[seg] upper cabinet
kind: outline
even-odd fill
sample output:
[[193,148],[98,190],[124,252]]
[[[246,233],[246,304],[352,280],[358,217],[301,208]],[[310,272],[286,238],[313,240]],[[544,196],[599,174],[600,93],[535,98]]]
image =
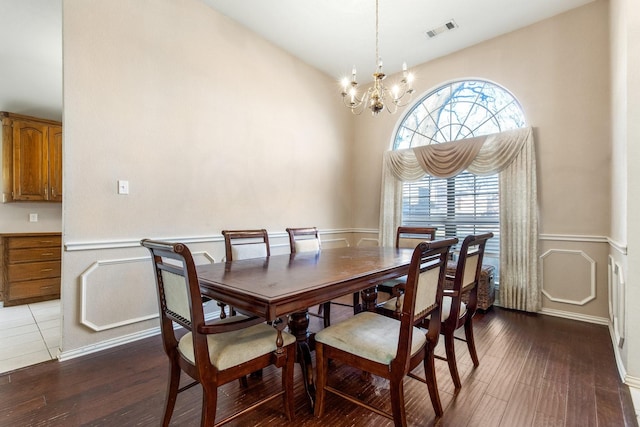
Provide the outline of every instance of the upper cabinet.
[[62,124],[59,122],[5,112],[0,112],[0,118],[2,119],[3,187],[2,202],[22,201],[39,201],[62,202]]

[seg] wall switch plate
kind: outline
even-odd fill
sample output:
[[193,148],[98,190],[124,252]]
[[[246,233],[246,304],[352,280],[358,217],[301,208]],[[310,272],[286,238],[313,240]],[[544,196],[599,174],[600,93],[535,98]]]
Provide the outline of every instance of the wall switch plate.
[[118,180],[118,194],[122,194],[124,195],[129,194],[129,182],[125,180]]
[[30,213],[29,216],[29,221],[32,222],[38,222],[38,214],[36,213]]

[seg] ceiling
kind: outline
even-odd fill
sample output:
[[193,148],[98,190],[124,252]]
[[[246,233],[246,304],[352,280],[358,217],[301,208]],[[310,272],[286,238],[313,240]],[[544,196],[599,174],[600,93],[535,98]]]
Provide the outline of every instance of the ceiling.
[[[350,74],[353,66],[357,66],[359,81],[368,82],[375,66],[375,1],[356,0],[201,0],[206,4],[306,62],[337,79]],[[379,0],[379,48],[386,74],[400,71],[404,61],[411,67],[585,4],[594,0]],[[62,116],[62,0],[4,0],[0,21],[0,36],[3,41],[0,45],[0,111],[9,111],[60,120]],[[428,38],[425,33],[452,20],[459,26],[453,30],[444,32],[433,38]]]
[[[387,74],[400,71],[405,60],[409,67],[419,64],[523,27],[593,1],[587,0],[379,0],[379,53]],[[353,65],[358,69],[358,80],[364,82],[370,80],[376,64],[375,45],[375,0],[201,0],[205,3],[297,57],[337,79],[350,75]],[[430,39],[425,33],[453,19],[458,27]]]

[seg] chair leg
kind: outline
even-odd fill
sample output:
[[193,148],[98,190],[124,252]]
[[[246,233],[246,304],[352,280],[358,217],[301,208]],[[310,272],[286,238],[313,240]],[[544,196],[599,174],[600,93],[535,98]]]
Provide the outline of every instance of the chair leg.
[[202,386],[203,393],[202,408],[201,427],[208,427],[213,426],[215,422],[217,399],[217,385],[206,382],[203,381]]
[[445,349],[450,372],[455,388],[461,388],[461,383],[458,372],[457,367],[455,352],[455,346],[453,332],[445,334]]
[[398,380],[392,378],[390,382],[390,390],[392,410],[393,418],[395,427],[406,427],[407,423],[405,407],[404,393],[403,382],[403,377]]
[[443,415],[443,411],[438,391],[435,367],[434,358],[434,353],[433,349],[428,349],[427,353],[424,360],[424,368],[426,381],[428,388],[432,405],[434,409],[436,416],[440,417]]
[[291,345],[287,351],[287,360],[282,369],[282,385],[284,392],[283,396],[285,412],[289,421],[293,420],[295,411],[294,390],[294,369],[296,345]]
[[167,392],[165,406],[164,414],[162,423],[163,427],[167,427],[170,422],[176,402],[179,386],[181,370],[176,361],[171,360],[170,363],[169,376],[169,380],[167,388]]
[[325,328],[326,328],[331,325],[330,324],[331,302],[327,302],[323,304],[324,308],[323,309],[324,314],[323,317],[323,323]]
[[324,413],[325,397],[326,393],[325,391],[328,369],[328,361],[324,356],[324,351],[322,343],[316,343],[316,355],[317,373],[316,398],[314,408],[314,413],[316,417],[321,417]]
[[467,345],[475,368],[479,366],[479,361],[476,350],[473,332],[473,316],[469,316],[465,322],[464,327],[465,333],[465,337]]

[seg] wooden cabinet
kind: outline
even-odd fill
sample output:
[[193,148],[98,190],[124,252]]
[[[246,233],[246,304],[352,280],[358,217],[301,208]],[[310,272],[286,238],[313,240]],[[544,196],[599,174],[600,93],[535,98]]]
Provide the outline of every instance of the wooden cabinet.
[[0,112],[2,123],[3,181],[3,202],[24,201],[39,201],[62,202],[62,127],[60,122],[35,118],[27,116],[4,112]]
[[2,280],[1,287],[5,306],[9,306],[60,298],[61,271],[61,251],[62,245],[60,233],[44,233],[34,234],[2,234],[0,248],[2,264]]

